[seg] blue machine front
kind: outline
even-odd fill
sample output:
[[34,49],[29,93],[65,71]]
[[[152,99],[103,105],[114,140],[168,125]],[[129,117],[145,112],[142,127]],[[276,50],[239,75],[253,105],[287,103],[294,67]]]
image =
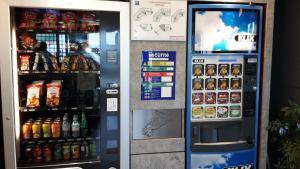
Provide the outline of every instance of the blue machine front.
[[[257,146],[260,79],[261,50],[262,32],[262,14],[263,10],[262,6],[254,5],[222,4],[190,4],[188,8],[188,37],[187,94],[186,117],[187,121],[186,126],[186,169],[255,169],[257,158]],[[238,74],[235,68],[240,68]],[[225,137],[228,133],[233,136]],[[236,131],[240,134],[231,134]],[[239,86],[235,86],[236,81]]]

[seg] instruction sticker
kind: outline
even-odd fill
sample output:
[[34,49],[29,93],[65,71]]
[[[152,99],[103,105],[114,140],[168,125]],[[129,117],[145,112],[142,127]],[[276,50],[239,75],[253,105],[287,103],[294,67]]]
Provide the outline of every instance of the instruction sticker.
[[142,84],[141,85],[141,100],[175,100],[175,84],[176,52],[174,51],[143,51],[142,54],[141,77]]

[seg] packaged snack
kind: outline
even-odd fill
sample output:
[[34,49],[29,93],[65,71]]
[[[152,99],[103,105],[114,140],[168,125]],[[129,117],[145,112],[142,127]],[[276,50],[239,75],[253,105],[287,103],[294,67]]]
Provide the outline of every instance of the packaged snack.
[[20,70],[22,71],[26,71],[30,70],[30,61],[29,63],[30,56],[28,55],[21,55],[20,58]]
[[205,93],[205,103],[208,104],[215,104],[216,102],[216,93],[214,92],[209,92]]
[[57,20],[59,15],[59,11],[55,10],[47,10],[43,15],[42,23],[41,27],[42,29],[51,30],[57,30]]
[[50,58],[52,66],[52,70],[54,71],[58,71],[59,69],[58,62],[57,61],[57,57],[53,55],[51,55]]
[[75,12],[67,11],[63,12],[62,11],[61,18],[62,23],[61,26],[61,30],[64,31],[77,31],[77,16]]
[[241,89],[241,84],[242,86],[241,82],[242,82],[241,78],[232,78],[231,81],[231,89],[238,90],[236,89]]
[[241,107],[239,106],[230,106],[230,117],[241,117]]
[[213,106],[208,106],[206,107],[205,108],[205,118],[215,118],[216,116],[216,108]]
[[219,64],[219,68],[218,66],[219,71],[217,72],[219,72],[219,76],[227,76],[229,73],[229,64]]
[[203,93],[193,93],[192,96],[192,104],[196,105],[197,104],[203,104]]
[[229,101],[229,96],[228,92],[219,92],[218,95],[218,99],[217,100],[218,104],[227,104]]
[[38,13],[37,13],[38,11],[37,10],[29,9],[22,9],[20,17],[21,18],[19,24],[18,28],[21,29],[25,29],[29,30],[32,29],[36,29],[38,26],[38,21],[39,23],[38,17]]
[[233,103],[240,103],[241,101],[241,92],[233,92],[231,93],[230,94],[230,102]]
[[218,89],[221,90],[227,90],[229,87],[229,79],[227,78],[219,78],[218,81]]
[[231,67],[231,74],[234,76],[238,76],[242,74],[242,64],[232,64]]
[[89,70],[89,65],[87,59],[82,55],[78,58],[80,59],[80,63],[79,70],[81,70],[85,71]]
[[71,64],[72,62],[71,70],[74,71],[78,70],[78,64],[79,56],[71,56]]
[[203,79],[199,78],[195,78],[194,80],[193,78],[193,87],[192,85],[193,90],[203,90]]
[[89,12],[83,12],[81,13],[80,22],[80,31],[84,31],[95,32],[97,30],[97,26],[99,25],[96,20],[96,14],[93,12],[87,11]]
[[202,76],[204,72],[204,66],[201,64],[194,64],[193,67],[193,76]]
[[70,63],[70,56],[65,56],[61,64],[61,71],[70,71],[70,65],[69,67]]
[[206,88],[205,86],[206,90],[215,90],[216,88],[216,79],[214,78],[208,78],[208,80],[207,78],[205,82],[206,86]]
[[217,68],[216,64],[207,64],[206,67],[206,76],[215,76],[216,74],[216,66]]
[[218,106],[217,111],[217,117],[220,118],[227,118],[228,116],[228,107],[226,106]]
[[48,84],[47,85],[47,96],[46,105],[50,107],[52,107],[59,106],[60,102],[60,96],[61,86],[61,82],[53,82]]
[[199,106],[195,107],[192,107],[192,119],[200,119],[204,117],[203,107],[199,107],[201,106],[197,107]]
[[29,35],[25,33],[23,34],[22,34],[18,37],[19,39],[19,49],[24,50],[32,50],[34,49],[36,45],[36,41],[34,37]]
[[40,98],[41,90],[42,86],[34,84],[31,84],[26,86],[27,88],[27,99],[26,106],[32,108],[39,107],[40,105]]

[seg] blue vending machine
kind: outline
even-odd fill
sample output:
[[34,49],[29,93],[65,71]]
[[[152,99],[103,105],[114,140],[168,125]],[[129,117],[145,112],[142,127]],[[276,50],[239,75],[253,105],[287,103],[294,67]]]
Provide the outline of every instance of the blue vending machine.
[[257,159],[259,113],[261,52],[263,7],[258,5],[226,4],[189,4],[188,29],[188,52],[187,85],[186,142],[186,162],[187,169],[256,169]]

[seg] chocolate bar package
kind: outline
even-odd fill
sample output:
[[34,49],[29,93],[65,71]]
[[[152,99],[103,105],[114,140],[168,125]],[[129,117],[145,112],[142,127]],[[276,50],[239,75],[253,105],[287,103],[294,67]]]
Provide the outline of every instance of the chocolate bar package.
[[230,102],[233,103],[241,103],[241,92],[231,92],[230,95]]
[[216,74],[217,65],[215,64],[207,64],[206,67],[206,76],[215,76]]
[[192,119],[202,119],[204,116],[203,107],[199,106],[195,107],[192,107]]
[[218,81],[218,89],[221,90],[227,90],[229,87],[229,79],[227,78],[219,78]]
[[231,75],[236,76],[238,76],[242,74],[242,64],[232,64],[231,67]]
[[216,116],[216,107],[214,106],[208,106],[206,107],[205,108],[205,118],[215,118]]
[[220,118],[227,118],[229,113],[229,110],[227,106],[218,106],[217,109],[217,117]]
[[214,92],[209,92],[205,93],[205,103],[208,104],[215,104],[216,102],[216,93]]
[[192,104],[196,105],[197,104],[203,104],[204,97],[203,93],[192,93]]
[[225,104],[229,103],[229,93],[227,92],[220,92],[219,91],[217,100],[218,104]]
[[241,89],[242,85],[241,82],[242,84],[242,79],[240,78],[232,78],[231,81],[231,89],[236,90]]

